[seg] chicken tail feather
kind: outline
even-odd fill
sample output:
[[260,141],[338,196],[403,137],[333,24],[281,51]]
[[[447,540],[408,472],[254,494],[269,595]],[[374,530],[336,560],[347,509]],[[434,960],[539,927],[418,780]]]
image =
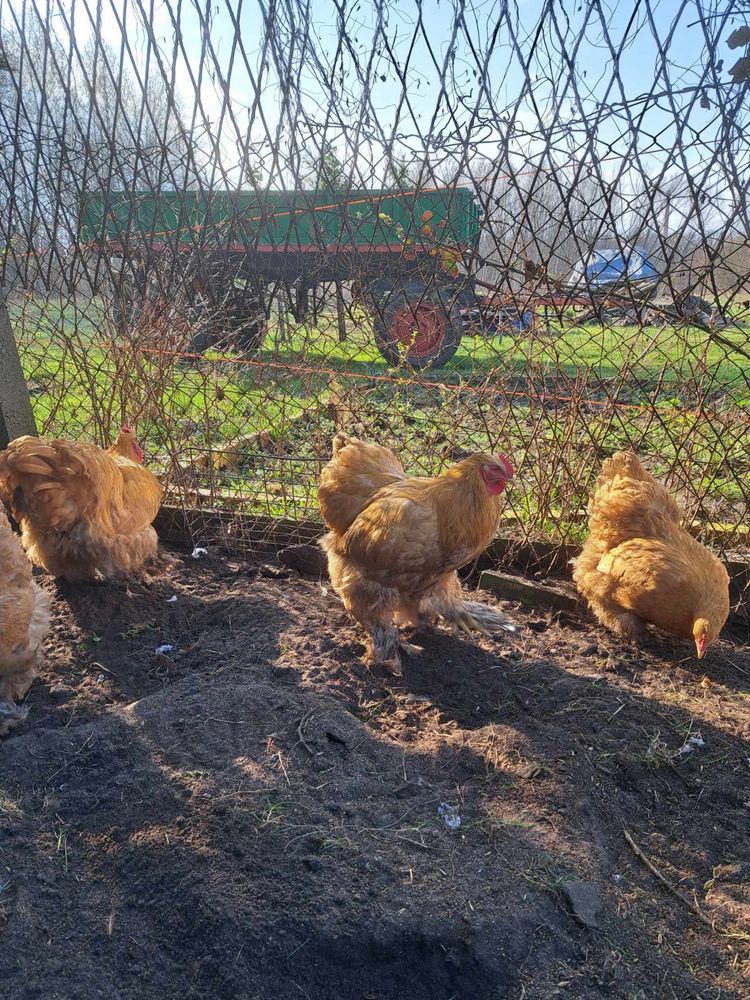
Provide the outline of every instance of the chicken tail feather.
[[625,477],[636,480],[651,481],[652,477],[647,473],[637,455],[631,451],[622,451],[614,454],[604,461],[598,481],[600,486],[603,482],[611,482],[617,477]]
[[318,493],[318,499],[322,517],[327,527],[337,534],[344,534],[356,518],[369,503],[378,490],[404,477],[404,471],[399,459],[388,449],[376,444],[371,444],[339,432],[333,438],[333,457],[321,472]]
[[101,452],[92,446],[76,445],[63,440],[50,442],[29,436],[15,439],[0,455],[0,494],[18,520],[30,518],[44,525],[46,529],[65,530],[71,527],[80,515],[84,504],[94,505],[96,501],[96,488],[89,477],[89,471],[83,457],[76,453],[76,448],[87,448],[87,460],[94,466],[101,463]]
[[341,449],[345,447],[355,439],[350,438],[343,432],[337,432],[333,438],[332,443],[332,453],[335,457]]

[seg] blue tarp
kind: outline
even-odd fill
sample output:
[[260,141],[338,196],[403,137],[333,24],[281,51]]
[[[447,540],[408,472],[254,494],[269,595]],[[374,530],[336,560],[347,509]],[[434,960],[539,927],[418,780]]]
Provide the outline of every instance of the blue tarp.
[[602,285],[626,279],[632,281],[650,279],[657,281],[660,276],[649,257],[646,247],[634,246],[623,251],[616,249],[594,249],[585,265],[585,276],[590,285]]

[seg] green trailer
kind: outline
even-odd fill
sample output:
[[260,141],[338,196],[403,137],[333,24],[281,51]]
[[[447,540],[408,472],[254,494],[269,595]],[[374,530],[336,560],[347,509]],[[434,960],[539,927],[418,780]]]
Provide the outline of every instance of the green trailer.
[[336,285],[340,335],[345,336],[342,290],[346,285],[357,301],[371,312],[377,345],[389,364],[407,363],[414,368],[440,367],[456,352],[463,330],[463,312],[477,305],[472,285],[459,274],[458,260],[477,249],[480,230],[479,210],[469,189],[450,187],[415,191],[353,190],[344,196],[327,192],[99,192],[84,195],[80,218],[80,242],[98,251],[97,258],[113,274],[113,304],[118,321],[126,327],[159,302],[182,308],[191,319],[194,349],[203,350],[227,332],[245,354],[257,350],[264,339],[271,301],[281,288],[287,291],[296,319],[304,319],[314,290],[322,284]]

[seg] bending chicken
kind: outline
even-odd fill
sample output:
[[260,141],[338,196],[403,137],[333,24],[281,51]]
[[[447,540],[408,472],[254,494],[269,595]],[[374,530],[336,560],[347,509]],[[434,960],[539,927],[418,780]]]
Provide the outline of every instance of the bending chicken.
[[142,466],[143,455],[130,429],[123,426],[114,445],[105,451],[92,444],[61,440],[46,440],[27,436],[16,439],[0,456],[0,495],[22,528],[22,543],[32,561],[54,575],[73,581],[97,581],[136,574],[156,557],[158,540],[152,524],[161,503],[161,487],[154,475]]
[[574,582],[601,623],[628,638],[637,640],[647,622],[675,635],[694,639],[699,659],[703,657],[708,646],[717,639],[729,613],[728,575],[720,560],[682,527],[682,514],[676,503],[643,467],[634,452],[620,452],[605,461],[589,506],[589,536],[574,566]]
[[389,449],[340,434],[333,438],[333,457],[321,472],[318,496],[322,517],[330,532],[320,541],[326,552],[332,583],[347,609],[369,632],[367,661],[385,665],[398,674],[400,670],[399,651],[416,652],[418,648],[400,641],[397,625],[414,625],[439,619],[465,631],[476,630],[486,634],[500,630],[515,631],[515,626],[501,613],[482,604],[464,600],[456,571],[481,553],[495,534],[499,515],[499,496],[514,473],[508,459],[479,453],[458,463],[436,478],[407,477],[400,462]]
[[41,645],[49,627],[49,608],[47,596],[32,579],[32,569],[17,538],[13,533],[4,511],[0,508],[0,736],[4,736],[12,727],[25,718],[27,709],[13,704],[13,699],[22,697],[30,686],[36,674],[36,667],[41,655]]

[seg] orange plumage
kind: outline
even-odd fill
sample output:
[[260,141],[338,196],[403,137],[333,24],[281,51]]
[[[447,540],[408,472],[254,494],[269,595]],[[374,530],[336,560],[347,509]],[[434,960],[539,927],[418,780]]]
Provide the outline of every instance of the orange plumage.
[[141,465],[142,455],[131,431],[123,427],[114,445],[106,451],[92,444],[61,440],[45,440],[27,436],[15,439],[0,456],[0,495],[21,527],[23,545],[32,561],[54,575],[73,581],[92,581],[130,576],[139,572],[157,554],[157,536],[151,525],[160,506],[162,490],[155,476]]
[[717,639],[729,613],[728,573],[718,558],[683,528],[681,511],[665,489],[645,470],[634,452],[620,452],[605,461],[589,506],[589,535],[574,567],[574,582],[601,623],[628,638],[636,639],[647,622],[675,635],[694,639],[699,659],[709,644]]
[[32,569],[17,538],[13,533],[5,513],[0,508],[0,737],[27,715],[25,709],[12,705],[13,699],[21,697],[32,683],[41,654],[41,645],[49,627],[49,609],[47,596],[32,579]]
[[368,660],[400,670],[399,648],[409,653],[415,648],[401,642],[396,624],[418,624],[439,619],[467,631],[474,629],[487,633],[501,629],[511,631],[515,628],[504,615],[484,605],[464,600],[456,570],[470,562],[486,547],[496,531],[499,514],[499,495],[513,472],[507,459],[481,454],[465,459],[435,478],[407,477],[400,462],[388,449],[339,434],[333,440],[333,458],[322,470],[318,493],[321,514],[329,532],[320,542],[327,554],[331,582],[348,610],[369,631]]

